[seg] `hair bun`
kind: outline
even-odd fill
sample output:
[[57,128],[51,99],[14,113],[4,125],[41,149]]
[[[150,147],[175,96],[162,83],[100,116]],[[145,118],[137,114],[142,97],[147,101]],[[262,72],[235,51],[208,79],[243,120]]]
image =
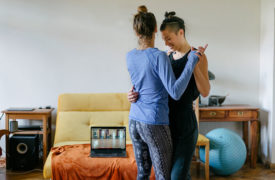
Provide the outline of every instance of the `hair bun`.
[[176,15],[177,14],[173,11],[169,12],[165,12],[165,19],[167,19],[171,18],[171,17]]
[[142,6],[139,6],[137,10],[139,14],[140,13],[147,13],[148,11],[146,6],[144,5],[140,5]]

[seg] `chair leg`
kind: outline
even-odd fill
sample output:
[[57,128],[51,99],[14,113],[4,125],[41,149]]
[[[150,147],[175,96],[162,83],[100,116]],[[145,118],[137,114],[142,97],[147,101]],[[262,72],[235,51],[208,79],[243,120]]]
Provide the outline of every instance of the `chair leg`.
[[199,150],[199,146],[196,146],[195,152],[196,154],[196,164],[197,174],[201,173],[200,172],[200,157]]
[[208,180],[209,180],[209,142],[205,147],[205,179]]

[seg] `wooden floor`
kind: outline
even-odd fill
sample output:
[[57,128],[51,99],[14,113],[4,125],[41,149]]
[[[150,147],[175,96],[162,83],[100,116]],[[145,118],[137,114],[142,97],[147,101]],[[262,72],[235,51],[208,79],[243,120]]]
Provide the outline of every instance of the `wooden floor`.
[[[275,170],[268,169],[264,168],[264,166],[260,164],[257,164],[257,168],[255,169],[250,169],[249,167],[245,166],[239,171],[236,173],[230,176],[225,177],[217,176],[211,173],[210,179],[217,180],[275,180]],[[0,180],[42,180],[43,178],[43,173],[41,169],[36,169],[32,171],[28,172],[20,172],[8,171],[7,172],[5,168],[0,168]],[[191,171],[192,179],[195,180],[204,180],[204,169],[202,165],[201,169],[198,173],[196,170],[195,165],[192,165]]]
[[[269,169],[265,168],[262,164],[257,164],[257,167],[254,169],[249,168],[249,167],[250,166],[246,165],[240,170],[234,174],[233,174],[229,176],[217,176],[210,172],[210,179],[217,180],[275,180],[275,169]],[[195,165],[192,165],[191,171],[192,179],[193,180],[204,180],[204,169],[205,168],[201,167],[199,172],[197,173]]]

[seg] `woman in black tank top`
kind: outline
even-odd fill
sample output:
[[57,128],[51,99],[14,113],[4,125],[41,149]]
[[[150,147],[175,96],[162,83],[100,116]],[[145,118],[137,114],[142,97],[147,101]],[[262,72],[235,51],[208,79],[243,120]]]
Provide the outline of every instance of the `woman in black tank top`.
[[[193,108],[193,102],[200,94],[205,97],[209,94],[210,89],[210,85],[208,77],[208,66],[207,59],[204,52],[208,45],[204,47],[198,47],[197,51],[199,57],[199,61],[195,68],[192,76],[184,93],[179,100],[176,101],[169,97],[169,112],[170,128],[173,144],[173,163],[171,173],[171,180],[190,180],[191,178],[189,171],[198,136],[198,129],[196,117]],[[191,50],[193,50],[185,38],[185,27],[184,22],[180,17],[175,16],[175,12],[165,13],[165,18],[162,23],[160,28],[163,40],[164,40],[166,45],[170,47],[172,51],[168,53],[173,70],[176,78],[178,78],[184,69],[188,59],[188,55]],[[138,97],[138,93],[132,88],[127,95],[130,102],[135,102]]]
[[[199,62],[195,69],[186,89],[184,93],[178,101],[169,98],[169,113],[170,127],[173,143],[173,162],[171,174],[171,179],[175,180],[179,179],[190,180],[191,178],[189,171],[198,136],[198,129],[196,117],[193,108],[193,102],[200,94],[205,97],[209,94],[210,86],[208,75],[208,66],[207,59],[204,52],[207,46],[198,48]],[[165,18],[162,23],[160,29],[162,33],[162,37],[164,40],[166,45],[170,47],[172,51],[169,55],[170,61],[176,78],[178,78],[182,71],[183,71],[188,60],[187,57],[191,49],[193,50],[185,38],[185,27],[184,22],[180,17],[175,16],[175,12],[165,13]]]

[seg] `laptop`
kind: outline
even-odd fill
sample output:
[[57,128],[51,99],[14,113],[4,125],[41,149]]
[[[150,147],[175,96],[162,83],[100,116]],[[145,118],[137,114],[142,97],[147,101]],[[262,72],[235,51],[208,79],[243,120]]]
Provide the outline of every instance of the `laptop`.
[[91,127],[91,149],[90,156],[93,157],[126,157],[126,127],[102,127],[99,126],[95,127]]

